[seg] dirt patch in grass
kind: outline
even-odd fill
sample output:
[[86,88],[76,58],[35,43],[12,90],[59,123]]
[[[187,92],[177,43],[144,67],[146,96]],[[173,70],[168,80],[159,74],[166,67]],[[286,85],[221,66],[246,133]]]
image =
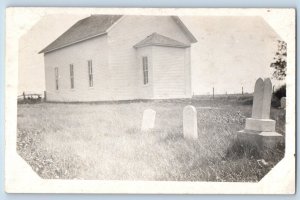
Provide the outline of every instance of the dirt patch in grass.
[[[60,104],[44,103],[32,105],[18,105],[18,124],[17,151],[42,178],[120,180],[150,180],[173,181],[259,181],[284,156],[284,143],[274,151],[259,152],[253,147],[236,141],[236,132],[243,129],[246,117],[251,117],[251,105],[243,105],[238,98],[209,100],[203,99],[157,101],[151,102],[132,102],[113,104]],[[182,136],[182,109],[189,104],[193,104],[197,108],[199,140],[194,141],[184,140]],[[143,109],[151,108],[157,111],[155,129],[146,133],[140,131]],[[280,109],[272,109],[271,118],[277,120],[276,130],[285,135],[285,111]]]

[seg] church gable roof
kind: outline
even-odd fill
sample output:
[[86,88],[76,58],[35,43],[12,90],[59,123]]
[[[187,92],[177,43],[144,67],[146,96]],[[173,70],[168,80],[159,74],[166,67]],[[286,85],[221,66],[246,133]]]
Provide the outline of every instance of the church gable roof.
[[136,48],[148,46],[163,46],[172,47],[185,48],[191,46],[183,43],[165,36],[161,35],[157,33],[153,33],[147,37],[133,46]]
[[[123,16],[121,15],[90,15],[92,16],[80,20],[71,27],[59,37],[38,53],[45,53],[60,49],[82,41],[83,41],[102,35],[106,34],[111,27]],[[191,43],[198,42],[195,38],[182,22],[177,16],[171,16],[175,22],[181,29],[188,38]],[[169,43],[173,43],[173,45],[176,43],[181,46],[186,44],[179,44],[179,41],[174,42],[169,41]],[[159,38],[164,42],[166,42],[166,38],[163,39],[164,36]],[[159,39],[156,35],[154,39]],[[171,40],[173,39],[167,38]]]
[[108,29],[117,21],[123,16],[121,15],[91,15],[91,16],[83,19],[77,22],[59,37],[45,48],[41,51],[38,53],[44,53],[65,47],[80,41],[82,41],[104,34],[106,34],[107,29]]

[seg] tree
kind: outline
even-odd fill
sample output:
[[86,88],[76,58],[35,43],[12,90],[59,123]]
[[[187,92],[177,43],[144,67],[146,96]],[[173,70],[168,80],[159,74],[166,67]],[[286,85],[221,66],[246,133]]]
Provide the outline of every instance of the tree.
[[274,70],[273,77],[278,80],[284,80],[286,76],[286,69],[287,61],[286,63],[287,51],[287,43],[283,41],[278,40],[278,48],[274,58],[274,62],[271,63],[270,67],[275,69]]

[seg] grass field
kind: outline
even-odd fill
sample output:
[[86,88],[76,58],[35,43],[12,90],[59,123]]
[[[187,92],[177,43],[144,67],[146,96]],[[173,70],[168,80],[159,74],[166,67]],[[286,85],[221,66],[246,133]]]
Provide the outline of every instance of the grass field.
[[[244,128],[245,118],[251,116],[251,103],[246,98],[230,97],[230,98],[178,100],[100,104],[57,104],[53,103],[23,104],[18,104],[18,124],[17,151],[32,167],[41,177],[49,179],[59,178],[64,179],[134,180],[189,181],[259,181],[284,155],[284,144],[279,145],[275,151],[260,151],[249,143],[241,143],[236,140],[236,132]],[[197,108],[199,140],[194,141],[185,140],[182,135],[182,113],[183,107],[190,104]],[[143,109],[151,108],[157,111],[155,129],[149,132],[140,132]],[[277,120],[276,130],[285,136],[285,110],[271,108],[271,118]],[[257,160],[263,158],[267,162],[263,164]]]

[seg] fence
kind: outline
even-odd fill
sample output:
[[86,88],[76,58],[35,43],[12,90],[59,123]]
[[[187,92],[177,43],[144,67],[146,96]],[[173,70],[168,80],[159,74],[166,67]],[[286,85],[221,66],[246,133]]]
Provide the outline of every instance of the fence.
[[[29,104],[32,103],[37,103],[42,102],[43,98],[42,99],[42,94],[34,93],[27,93],[23,92],[21,96],[20,94],[18,97],[18,103],[21,103],[19,104],[26,103],[24,104],[29,103]],[[45,99],[45,94],[44,96],[44,101]]]
[[[225,89],[221,89],[225,92],[218,93],[218,91],[216,94],[216,88],[214,87],[211,88],[211,92],[209,92],[206,94],[195,94],[194,91],[192,95],[193,97],[198,96],[206,96],[211,98],[212,99],[216,98],[214,97],[218,97],[235,96],[245,96],[243,95],[247,96],[252,95],[252,92],[246,92],[245,93],[244,88],[242,85],[241,88],[240,92],[232,92],[232,93],[225,91],[223,90]],[[272,91],[273,95],[276,90],[275,85],[273,85]]]

